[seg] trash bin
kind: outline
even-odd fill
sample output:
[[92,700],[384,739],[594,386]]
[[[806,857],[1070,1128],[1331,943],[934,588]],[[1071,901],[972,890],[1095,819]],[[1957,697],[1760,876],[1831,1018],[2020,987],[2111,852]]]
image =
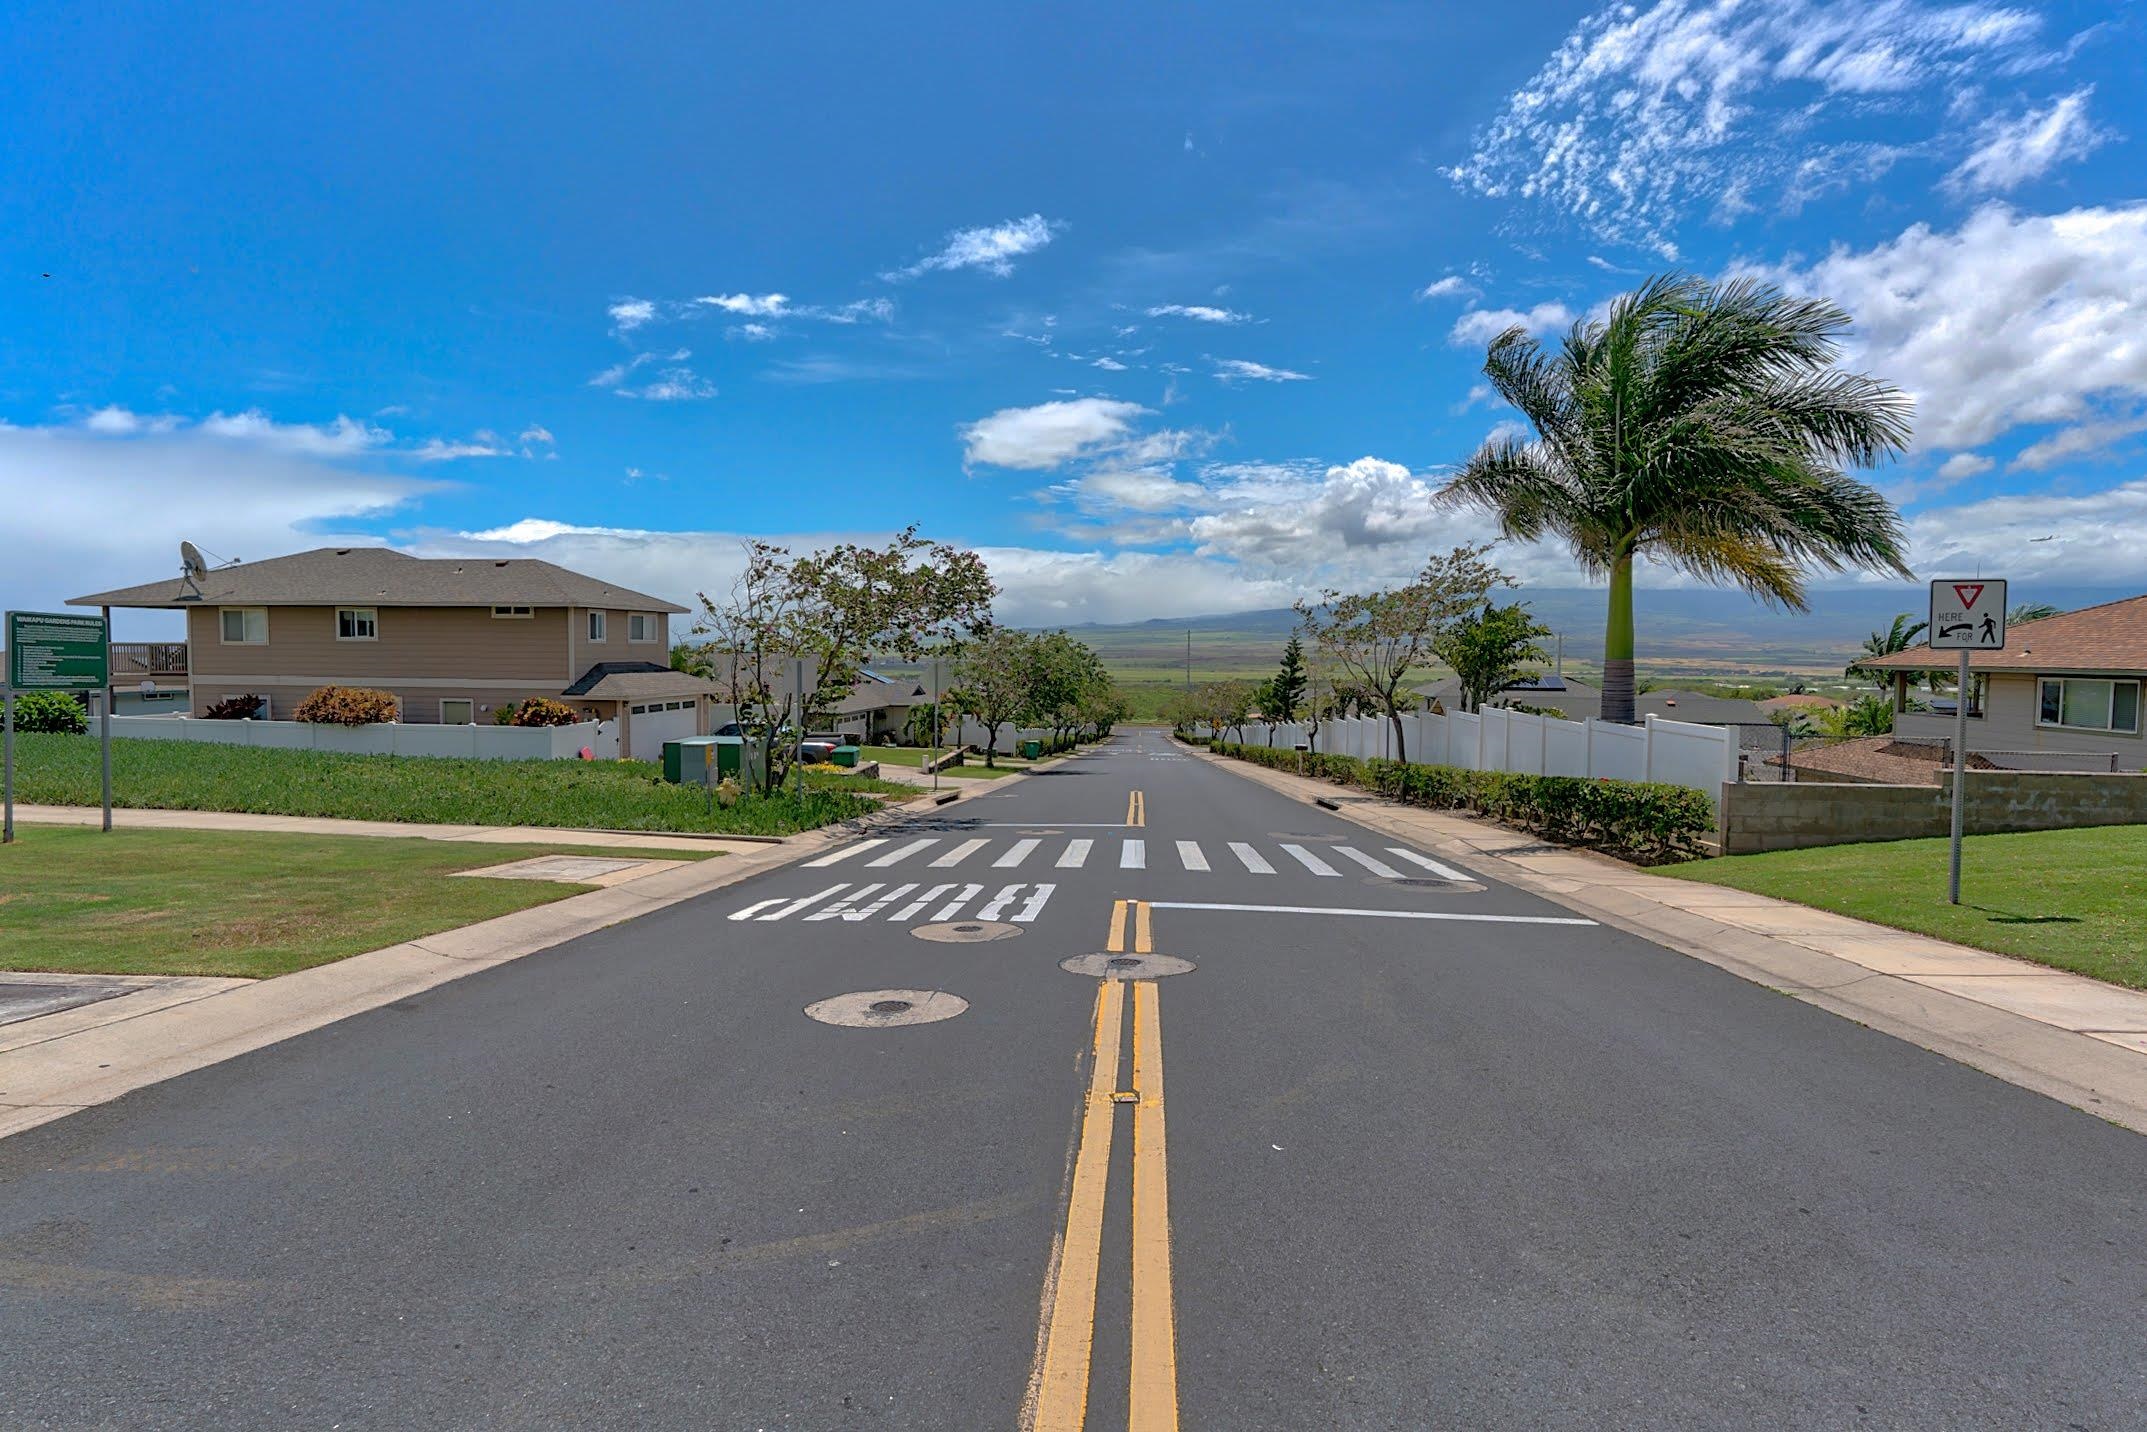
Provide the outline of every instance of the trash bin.
[[716,770],[716,755],[721,737],[693,737],[664,742],[662,749],[663,780],[674,783],[711,784],[718,778]]
[[1043,742],[1039,739],[1032,738],[1023,740],[1020,744],[1020,750],[1023,757],[1032,760],[1039,759],[1042,755]]
[[853,745],[843,745],[835,748],[831,754],[832,763],[839,767],[854,768],[859,765],[860,749]]

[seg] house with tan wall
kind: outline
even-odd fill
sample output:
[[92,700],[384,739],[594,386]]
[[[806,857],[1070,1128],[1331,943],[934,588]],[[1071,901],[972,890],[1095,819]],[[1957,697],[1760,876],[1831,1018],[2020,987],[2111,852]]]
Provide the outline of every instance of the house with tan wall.
[[664,740],[707,733],[715,684],[669,668],[670,622],[687,608],[536,559],[421,558],[383,547],[328,548],[209,570],[196,581],[173,579],[72,598],[69,605],[177,610],[185,613],[193,716],[230,697],[260,696],[264,719],[288,719],[308,694],[325,685],[360,686],[389,692],[397,701],[398,719],[408,723],[483,724],[532,695],[563,700],[591,718],[619,723],[622,754],[655,760]]

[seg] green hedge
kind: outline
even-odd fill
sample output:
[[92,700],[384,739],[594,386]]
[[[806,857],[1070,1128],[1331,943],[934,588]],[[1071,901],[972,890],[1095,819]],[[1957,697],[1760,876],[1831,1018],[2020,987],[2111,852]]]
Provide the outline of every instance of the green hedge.
[[1702,842],[1716,831],[1714,804],[1706,794],[1685,786],[1565,776],[1545,776],[1312,753],[1293,751],[1219,742],[1206,743],[1220,754],[1373,792],[1404,803],[1439,809],[1464,810],[1533,831],[1556,842],[1595,848],[1649,863],[1690,859],[1705,854]]

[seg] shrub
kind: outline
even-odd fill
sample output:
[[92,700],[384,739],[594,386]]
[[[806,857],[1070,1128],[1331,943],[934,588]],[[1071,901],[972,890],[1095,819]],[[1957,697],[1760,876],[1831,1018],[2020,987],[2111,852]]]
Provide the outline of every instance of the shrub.
[[301,722],[351,727],[394,721],[398,718],[395,698],[387,692],[365,688],[326,686],[313,691],[295,710],[294,719]]
[[246,694],[226,698],[207,707],[202,714],[202,719],[228,720],[253,719],[266,707],[266,698],[255,694]]
[[580,718],[573,708],[565,702],[543,696],[531,696],[515,706],[506,724],[521,727],[552,727],[576,724]]
[[27,692],[17,696],[15,703],[15,727],[18,732],[50,734],[85,734],[88,724],[85,709],[72,695],[61,692]]

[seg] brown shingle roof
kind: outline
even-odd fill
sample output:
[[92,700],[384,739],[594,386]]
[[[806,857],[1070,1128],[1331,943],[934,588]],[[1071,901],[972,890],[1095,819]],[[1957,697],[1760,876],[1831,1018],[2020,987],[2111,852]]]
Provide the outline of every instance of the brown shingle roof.
[[[2147,594],[2011,626],[2005,650],[1970,652],[1970,669],[1975,672],[2147,672]],[[1951,670],[1956,665],[1958,654],[1921,645],[1889,656],[1863,659],[1856,664],[1865,669],[1898,671]]]
[[706,679],[648,662],[611,662],[595,664],[562,692],[562,697],[598,700],[635,700],[651,698],[675,698],[721,694],[717,684]]
[[688,608],[536,559],[452,558],[423,559],[382,546],[321,549],[215,569],[203,575],[198,599],[178,577],[69,599],[69,605],[156,608],[233,605],[292,606],[359,604],[370,606],[483,607],[497,605],[608,607],[683,614]]

